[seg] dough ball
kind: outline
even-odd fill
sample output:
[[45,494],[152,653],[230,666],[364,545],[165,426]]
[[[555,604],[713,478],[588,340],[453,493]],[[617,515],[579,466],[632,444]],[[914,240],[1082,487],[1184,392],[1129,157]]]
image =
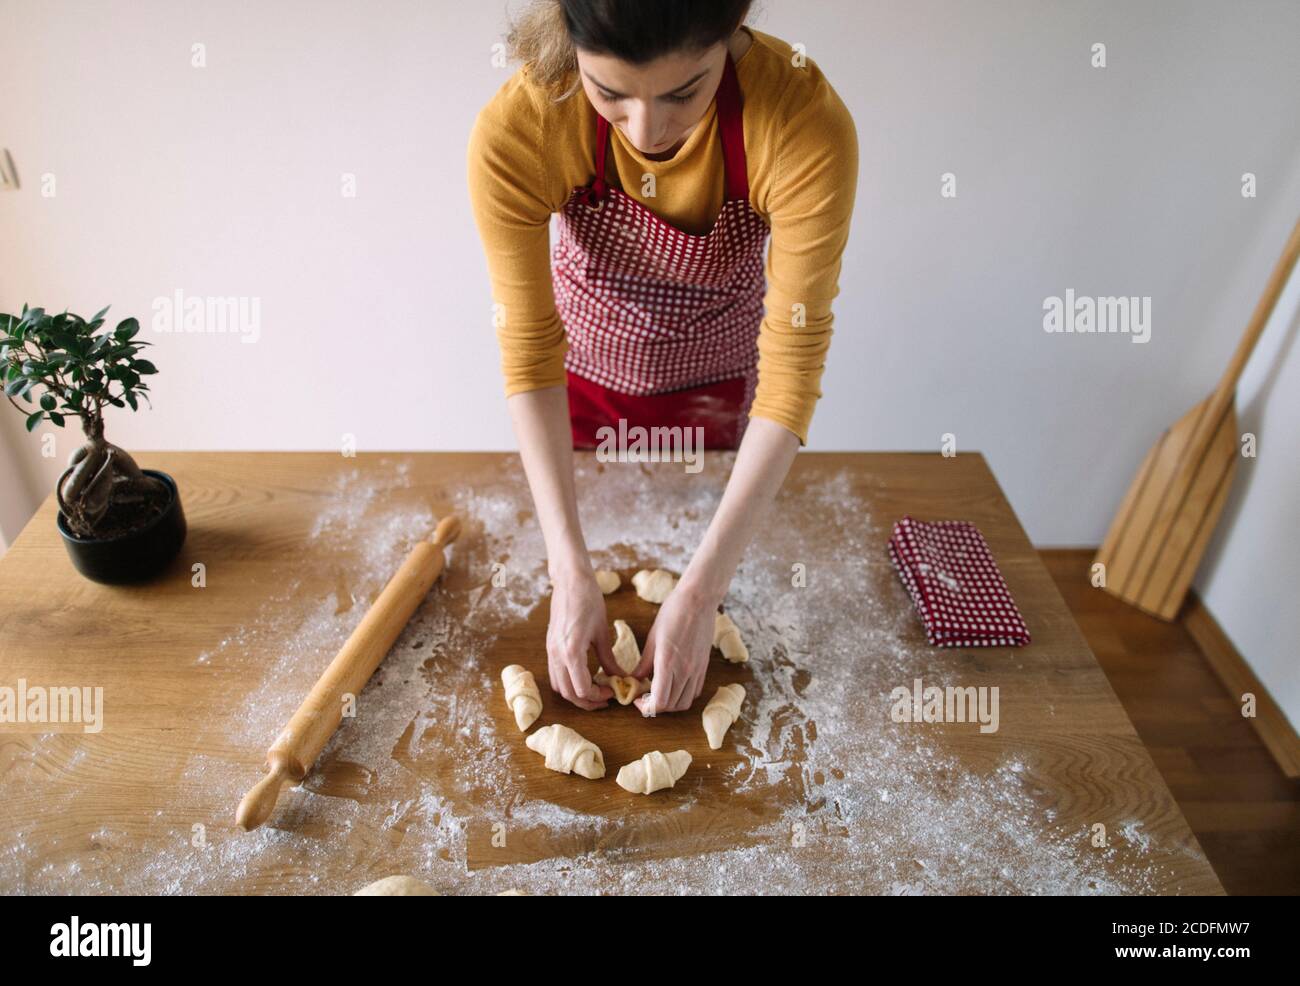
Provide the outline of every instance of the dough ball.
[[652,570],[639,570],[633,577],[632,581],[638,596],[645,601],[655,604],[662,604],[676,584],[676,578],[668,571],[661,569]]
[[357,891],[353,896],[441,896],[438,892],[430,886],[422,881],[413,877],[404,875],[394,875],[383,878],[368,885]]
[[621,579],[617,572],[601,569],[595,570],[595,579],[601,591],[604,595],[608,595],[616,591],[621,585]]

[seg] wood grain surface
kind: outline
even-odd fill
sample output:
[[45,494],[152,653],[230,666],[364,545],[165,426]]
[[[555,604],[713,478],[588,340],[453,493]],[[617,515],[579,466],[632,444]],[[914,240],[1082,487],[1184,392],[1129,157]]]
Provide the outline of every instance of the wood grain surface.
[[[896,614],[918,678],[960,670],[962,686],[997,685],[1002,694],[999,732],[985,736],[966,723],[895,725],[882,705],[877,719],[818,723],[800,715],[797,699],[761,724],[782,734],[782,758],[756,767],[755,751],[773,748],[744,715],[719,751],[708,750],[699,713],[720,683],[741,682],[755,699],[779,676],[791,696],[814,695],[817,659],[748,638],[756,660],[738,667],[713,657],[704,693],[691,712],[645,720],[631,707],[584,712],[565,705],[549,690],[545,654],[547,606],[487,608],[500,573],[513,574],[501,537],[536,537],[519,458],[512,454],[153,453],[139,459],[177,478],[191,528],[183,553],[162,578],[136,588],[99,586],[76,576],[55,531],[53,502],[48,499],[0,564],[0,685],[94,685],[104,689],[104,729],[0,724],[0,892],[345,893],[394,871],[421,874],[447,892],[481,892],[519,883],[527,889],[663,892],[719,889],[718,877],[692,876],[689,860],[754,846],[778,854],[783,826],[806,816],[811,835],[791,853],[789,870],[807,873],[807,885],[754,872],[753,892],[798,888],[839,892],[899,892],[894,862],[841,866],[854,834],[853,812],[828,811],[822,785],[871,786],[870,765],[803,758],[833,728],[867,736],[916,729],[955,779],[989,777],[1013,760],[1036,811],[1027,819],[1118,886],[1135,892],[1217,894],[1223,890],[981,455],[802,453],[780,495],[769,532],[809,546],[844,538],[808,493],[828,476],[839,476],[876,525],[864,548],[873,604]],[[265,831],[243,834],[232,821],[239,796],[259,778],[266,748],[383,584],[374,574],[454,508],[467,520],[441,579],[360,700],[360,713],[327,748],[302,788],[286,792]],[[889,523],[907,512],[920,519],[965,518],[983,531],[1034,636],[1026,649],[931,650],[882,554]],[[527,748],[502,700],[498,672],[512,662],[533,670],[544,698],[539,726],[561,720],[601,746],[609,769],[603,782],[556,774]],[[896,865],[945,869],[944,893],[1041,892],[1012,857],[997,875],[961,863],[962,833],[954,830],[950,861],[901,859]],[[654,749],[688,749],[695,761],[677,787],[649,797],[624,793],[612,780],[619,767]],[[636,470],[648,489],[676,490],[694,480],[675,464],[598,464],[585,459],[587,495],[631,529],[637,524],[633,503],[600,501],[603,470]],[[628,582],[633,570],[671,560],[636,556],[630,538],[602,556],[624,576],[624,587],[606,600],[610,619],[625,618],[643,644],[657,608],[636,598]],[[473,493],[490,487],[512,489],[521,506],[504,517]],[[656,885],[643,868],[633,884],[624,867],[673,860],[672,884]],[[768,577],[755,567],[780,554],[775,548],[743,564],[737,579]],[[1088,840],[1099,823],[1111,832],[1111,847],[1094,853]],[[861,616],[848,607],[835,634],[856,635]],[[880,844],[893,845],[899,833],[878,831]],[[1140,840],[1117,836],[1137,823]],[[349,514],[368,510],[369,528]],[[988,819],[964,821],[975,834]],[[469,658],[475,640],[491,641]]]
[[[1193,591],[1178,621],[1172,624],[1146,614],[1093,587],[1089,579],[1094,552],[1084,549],[1041,549],[1039,553],[1223,885],[1228,894],[1294,896],[1300,889],[1300,782],[1284,773],[1283,765],[1300,764],[1300,753],[1288,722]],[[1255,718],[1242,717],[1241,695],[1257,695],[1260,710]],[[1266,716],[1271,717],[1273,728],[1260,728]]]

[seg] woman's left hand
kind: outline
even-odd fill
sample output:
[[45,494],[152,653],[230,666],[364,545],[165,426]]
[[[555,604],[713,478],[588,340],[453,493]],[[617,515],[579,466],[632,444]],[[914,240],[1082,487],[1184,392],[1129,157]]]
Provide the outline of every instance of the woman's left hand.
[[647,636],[641,663],[633,674],[642,678],[653,672],[652,691],[636,700],[637,708],[646,716],[688,709],[703,689],[712,645],[717,602],[678,584],[665,600]]

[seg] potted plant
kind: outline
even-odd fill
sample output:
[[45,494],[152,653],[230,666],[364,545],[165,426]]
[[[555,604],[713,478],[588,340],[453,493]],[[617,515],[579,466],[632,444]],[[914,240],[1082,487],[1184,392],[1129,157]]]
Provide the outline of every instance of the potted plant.
[[150,399],[144,378],[157,372],[153,364],[138,355],[148,343],[136,338],[140,325],[135,318],[124,319],[111,331],[101,331],[107,307],[88,320],[69,312],[51,316],[42,309],[24,307],[21,316],[0,314],[0,376],[7,399],[25,415],[29,433],[45,420],[62,429],[69,419],[79,419],[86,441],[71,454],[68,467],[56,484],[59,530],[76,569],[90,579],[110,583],[135,582],[157,574],[177,555],[186,535],[186,523],[175,481],[164,472],[141,469],[130,455],[104,438],[104,411],[107,406],[137,410],[140,398]]

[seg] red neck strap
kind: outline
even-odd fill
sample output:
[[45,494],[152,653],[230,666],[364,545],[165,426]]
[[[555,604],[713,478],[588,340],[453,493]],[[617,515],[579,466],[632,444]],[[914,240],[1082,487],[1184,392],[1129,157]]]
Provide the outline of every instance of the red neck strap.
[[[749,199],[749,190],[743,132],[741,96],[732,57],[727,53],[723,74],[715,96],[724,160],[726,186],[725,199]],[[597,112],[595,178],[589,190],[589,198],[602,201],[607,193],[605,174],[610,123]]]

